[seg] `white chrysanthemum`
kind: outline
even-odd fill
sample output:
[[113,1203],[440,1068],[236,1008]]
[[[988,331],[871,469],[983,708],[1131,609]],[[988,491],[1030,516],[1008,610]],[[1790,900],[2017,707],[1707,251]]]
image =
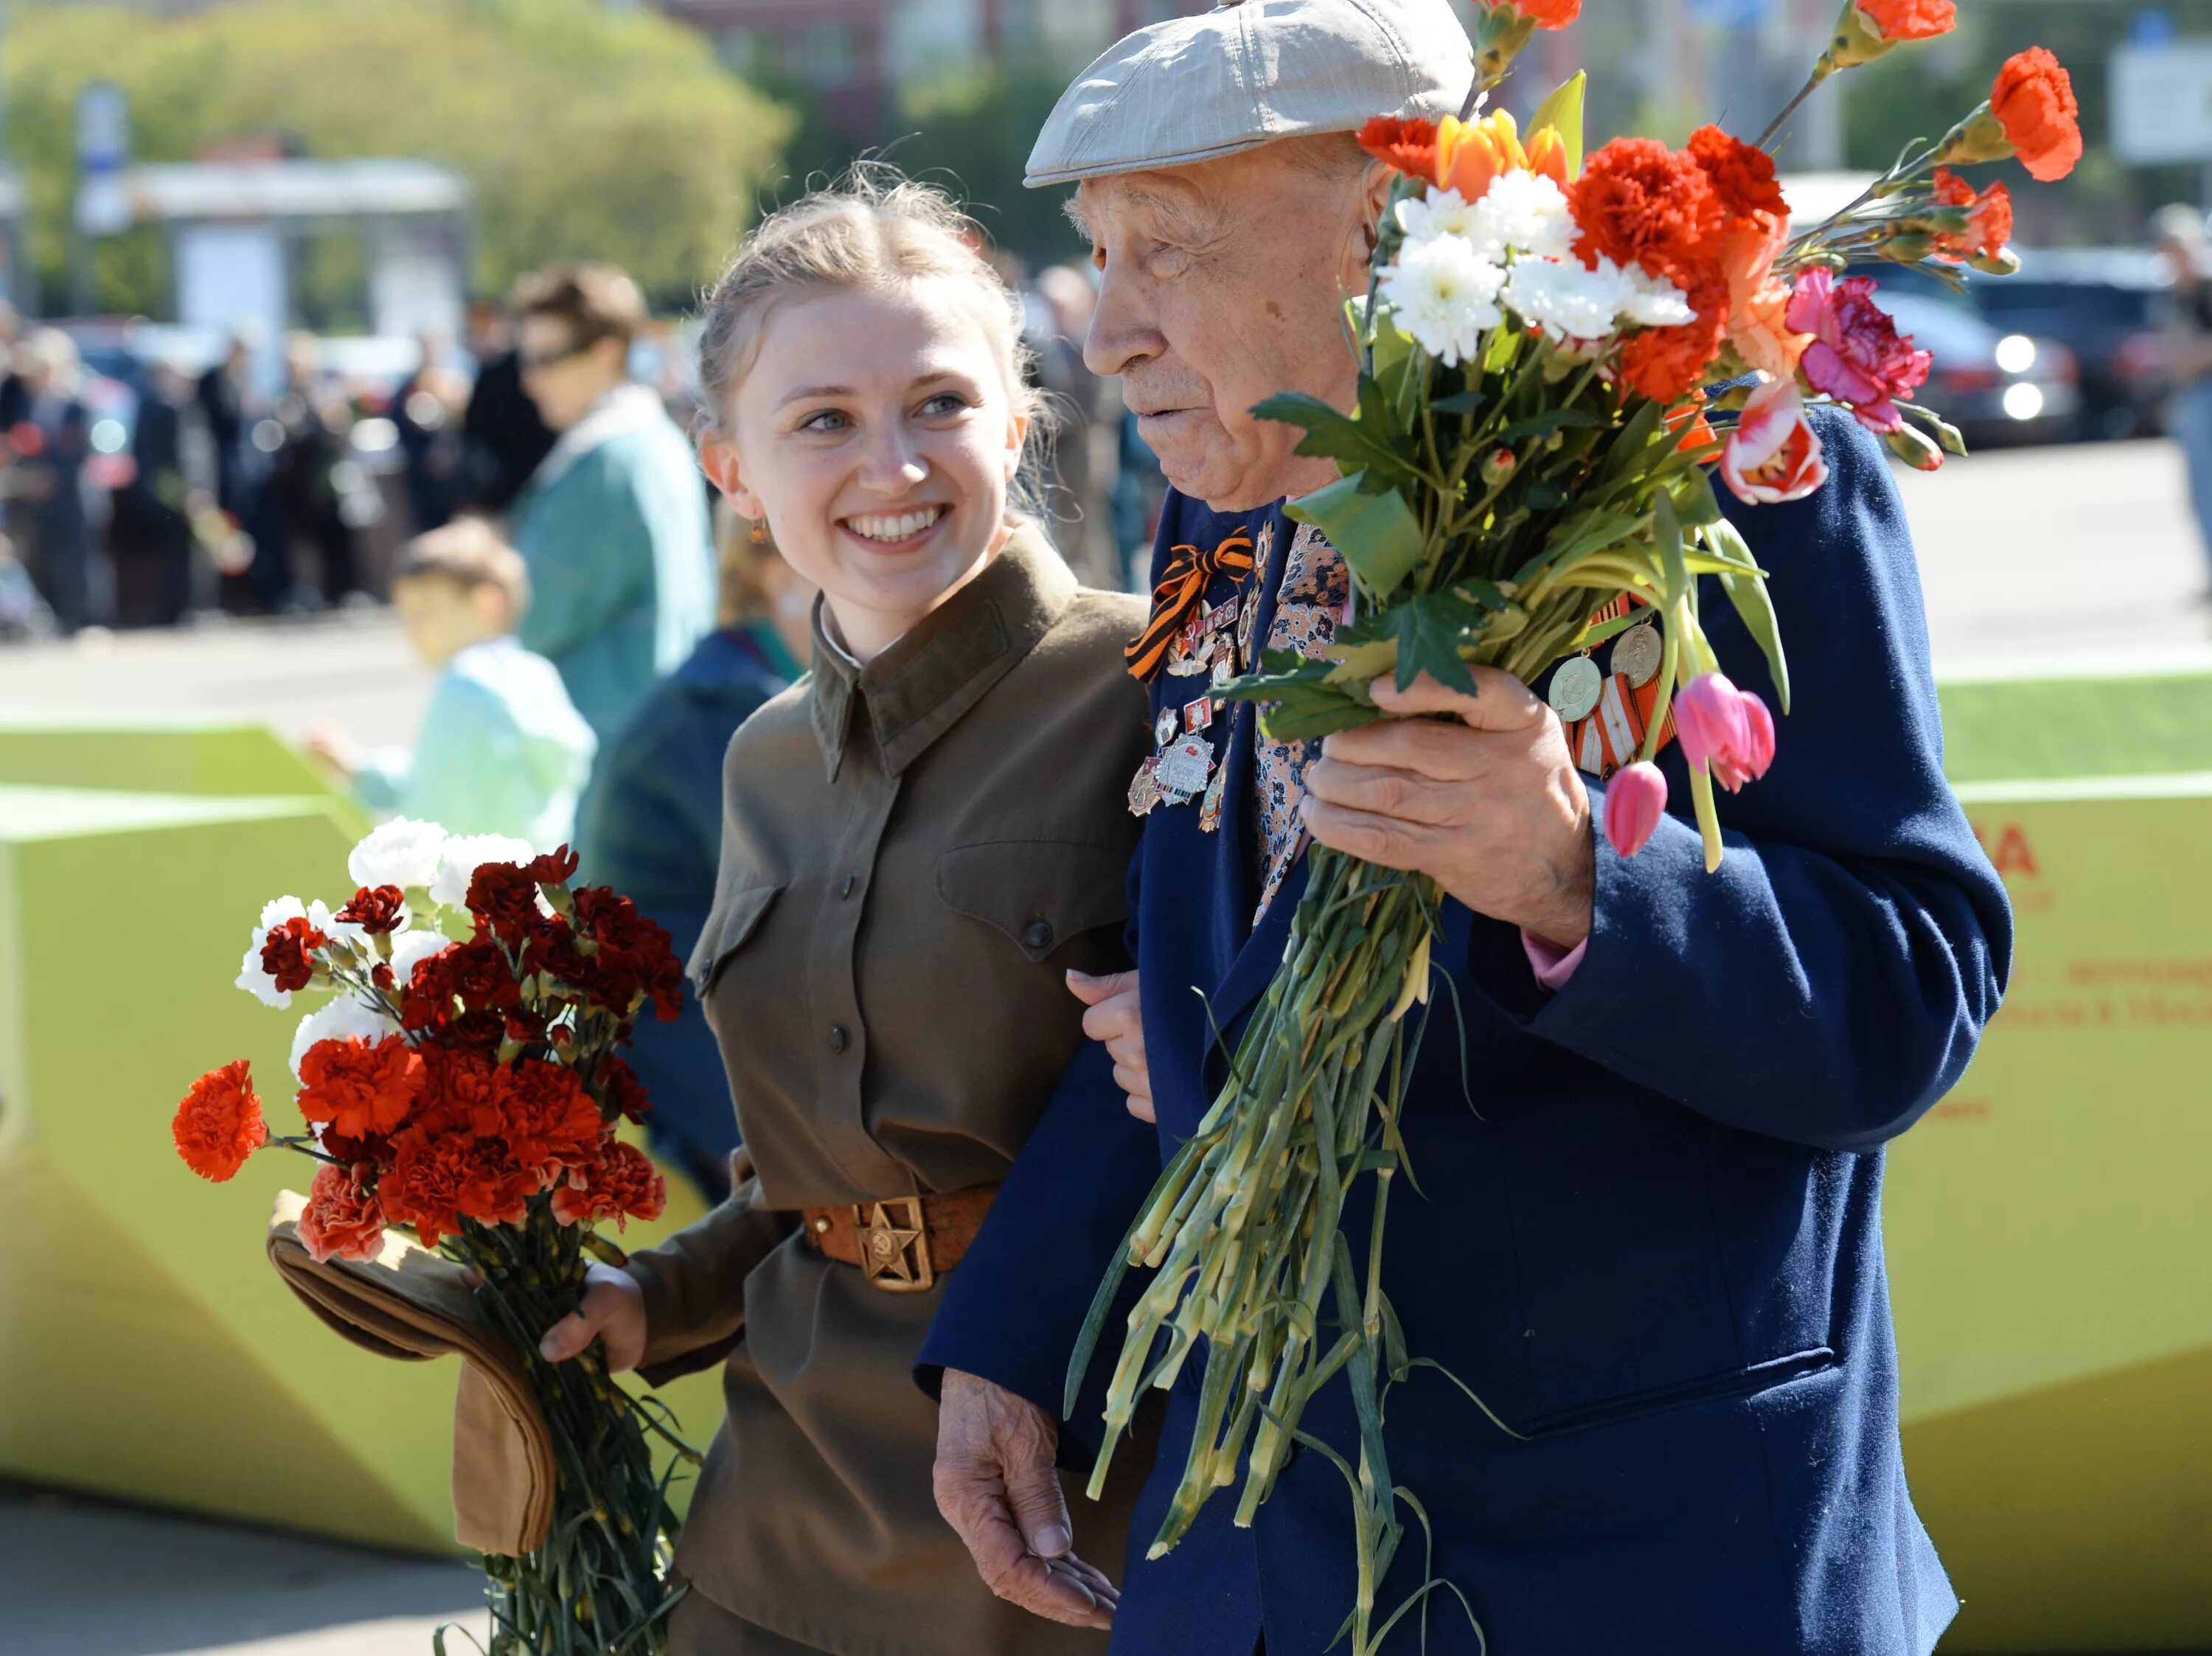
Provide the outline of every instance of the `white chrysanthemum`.
[[1409,197],[1397,203],[1395,215],[1409,247],[1420,246],[1444,236],[1470,237],[1474,227],[1475,209],[1455,190],[1432,190],[1424,197]]
[[432,901],[441,906],[457,908],[465,906],[468,888],[477,868],[492,864],[529,864],[538,854],[530,842],[505,835],[453,836],[443,842],[443,853],[434,877],[428,883]]
[[1578,233],[1564,192],[1550,176],[1519,169],[1500,174],[1468,212],[1469,225],[1463,232],[1480,252],[1493,259],[1502,259],[1509,248],[1540,258],[1565,258]]
[[397,1030],[394,1021],[352,996],[345,994],[301,1019],[292,1044],[289,1061],[295,1077],[299,1077],[305,1055],[311,1047],[324,1040],[356,1039],[377,1040]]
[[1624,320],[1641,326],[1657,327],[1681,325],[1694,320],[1696,314],[1682,289],[1668,279],[1650,275],[1633,264],[1619,273],[1621,288],[1620,313]]
[[1577,258],[1520,259],[1513,265],[1504,300],[1519,315],[1557,341],[1602,339],[1612,333],[1624,292],[1618,270],[1604,259],[1598,270],[1586,269]]
[[1468,243],[1454,235],[1407,247],[1395,264],[1385,269],[1379,285],[1381,297],[1391,306],[1400,325],[1443,366],[1451,367],[1476,355],[1482,331],[1502,322],[1504,314],[1495,301],[1507,274],[1503,267],[1480,258]]
[[438,824],[401,817],[381,823],[354,847],[348,858],[348,871],[356,886],[374,888],[388,884],[410,889],[428,887],[438,873],[447,834]]

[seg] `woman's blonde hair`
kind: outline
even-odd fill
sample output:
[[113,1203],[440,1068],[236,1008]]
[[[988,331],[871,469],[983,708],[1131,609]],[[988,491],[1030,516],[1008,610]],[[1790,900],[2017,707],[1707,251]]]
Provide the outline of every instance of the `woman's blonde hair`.
[[974,283],[1014,410],[1031,422],[1021,473],[1010,492],[1010,509],[1024,518],[1036,516],[1035,465],[1044,446],[1044,401],[1031,376],[1033,353],[1025,342],[1024,305],[986,260],[982,231],[944,191],[905,178],[884,162],[858,164],[841,182],[769,214],[745,241],[706,298],[696,364],[703,422],[720,430],[738,385],[757,356],[763,328],[776,305],[792,298],[829,291],[881,292],[916,279],[945,278]]

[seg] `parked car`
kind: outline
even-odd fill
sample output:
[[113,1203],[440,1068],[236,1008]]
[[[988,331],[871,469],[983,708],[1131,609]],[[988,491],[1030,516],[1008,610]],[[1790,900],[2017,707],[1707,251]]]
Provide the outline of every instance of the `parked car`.
[[2088,436],[2118,439],[2156,433],[2161,405],[2170,389],[2163,314],[2173,276],[2159,255],[2137,248],[2090,248],[2024,251],[2019,274],[2008,277],[1973,276],[1968,289],[1984,314],[2000,329],[2062,342],[2072,350],[2080,364],[2082,434]]
[[1878,300],[1903,333],[1936,356],[1929,379],[1914,396],[1958,428],[1970,447],[2067,441],[2075,434],[2080,410],[2077,364],[2071,351],[2060,341],[2002,331],[1980,314],[1966,298],[1933,284],[1925,288],[1886,286]]

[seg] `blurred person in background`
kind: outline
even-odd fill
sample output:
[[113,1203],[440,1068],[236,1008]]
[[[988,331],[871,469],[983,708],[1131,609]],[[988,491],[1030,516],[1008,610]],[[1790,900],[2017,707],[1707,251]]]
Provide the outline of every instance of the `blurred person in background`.
[[29,394],[15,361],[15,352],[23,336],[20,314],[13,305],[0,300],[0,434],[3,434],[28,416]]
[[523,645],[550,659],[604,748],[610,743],[654,682],[676,669],[714,624],[714,582],[707,503],[693,450],[653,390],[630,379],[630,348],[648,321],[643,295],[629,276],[607,264],[581,264],[552,269],[526,279],[518,291],[519,345],[524,387],[557,440],[514,504],[512,537],[526,561],[534,597],[520,627]]
[[471,306],[469,347],[477,367],[463,422],[460,470],[455,490],[454,510],[475,510],[494,517],[505,514],[551,449],[556,439],[524,387],[513,321],[495,305],[482,303]]
[[1056,418],[1050,452],[1053,485],[1048,504],[1055,519],[1055,537],[1079,579],[1093,587],[1113,591],[1126,586],[1125,562],[1115,543],[1104,478],[1112,468],[1098,451],[1097,429],[1103,382],[1083,361],[1082,343],[1089,330],[1097,296],[1091,280],[1080,271],[1063,263],[1040,270],[1033,284],[1029,340],[1035,355],[1036,383],[1050,395]]
[[465,518],[410,541],[399,554],[392,583],[392,604],[417,656],[441,671],[414,747],[359,750],[343,732],[326,728],[310,734],[308,750],[349,786],[360,804],[372,813],[435,822],[453,834],[513,835],[547,852],[573,840],[577,804],[591,767],[596,740],[569,701],[554,668],[517,641],[514,628],[530,602],[529,581],[521,556],[483,519]]
[[465,461],[464,421],[470,400],[469,384],[450,359],[453,354],[443,336],[426,332],[420,339],[421,361],[392,395],[390,408],[404,464],[403,479],[413,532],[419,535],[442,526],[453,519]]
[[26,416],[11,429],[17,458],[16,496],[24,508],[14,519],[20,536],[27,531],[30,568],[64,634],[108,622],[113,585],[104,551],[91,533],[82,479],[83,466],[90,452],[90,415],[82,397],[82,370],[76,346],[69,336],[53,328],[40,328],[28,336],[15,354],[27,401]]
[[268,608],[261,595],[270,582],[289,583],[289,546],[280,545],[283,527],[275,516],[270,482],[272,453],[281,441],[281,429],[272,422],[272,402],[257,379],[254,361],[260,342],[250,325],[234,329],[222,360],[207,370],[198,383],[197,397],[214,452],[216,505],[236,524],[252,545],[252,561],[225,582],[232,601],[248,607]]
[[[681,667],[648,693],[599,766],[583,837],[590,850],[589,879],[613,886],[670,932],[678,958],[688,958],[698,940],[712,903],[721,840],[724,755],[736,731],[756,709],[799,676],[811,650],[813,586],[784,561],[763,529],[723,509],[718,513],[719,623]],[[655,1103],[647,1122],[657,1150],[682,1165],[714,1202],[729,1195],[728,1156],[738,1143],[728,1088],[711,1026],[691,1010],[680,1021],[639,1027],[628,1057]]]
[[[348,456],[354,412],[344,385],[322,367],[320,343],[311,333],[294,332],[285,341],[285,387],[274,409],[283,438],[276,452],[271,486],[277,503],[283,543],[280,573],[268,577],[275,593],[272,608],[313,609],[359,597],[365,601],[357,573],[357,529],[375,510],[362,497],[366,479]],[[303,538],[317,553],[317,580],[310,585],[299,580],[294,551]]]
[[117,527],[125,527],[137,554],[155,561],[151,613],[143,617],[156,625],[176,625],[195,605],[195,545],[191,512],[207,480],[194,476],[204,458],[193,452],[199,433],[192,380],[178,363],[166,360],[155,364],[137,409],[131,446],[135,467],[132,480],[118,501]]
[[2174,279],[2169,300],[2170,369],[2173,384],[2173,403],[2167,420],[2185,455],[2191,502],[2208,562],[2212,564],[2212,240],[2203,212],[2193,206],[2175,203],[2159,210],[2151,221],[2154,245],[2172,265]]

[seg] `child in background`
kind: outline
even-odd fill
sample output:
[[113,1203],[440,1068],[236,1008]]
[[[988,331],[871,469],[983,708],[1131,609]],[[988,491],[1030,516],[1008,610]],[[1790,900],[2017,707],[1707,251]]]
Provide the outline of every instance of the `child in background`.
[[574,840],[578,800],[590,773],[596,742],[550,663],[521,647],[513,632],[530,598],[525,561],[483,519],[464,519],[413,540],[402,550],[391,582],[393,604],[414,649],[426,663],[442,669],[414,748],[360,750],[338,731],[318,731],[308,737],[308,750],[348,783],[360,804],[373,813],[436,822],[453,834],[514,835],[545,851]]

